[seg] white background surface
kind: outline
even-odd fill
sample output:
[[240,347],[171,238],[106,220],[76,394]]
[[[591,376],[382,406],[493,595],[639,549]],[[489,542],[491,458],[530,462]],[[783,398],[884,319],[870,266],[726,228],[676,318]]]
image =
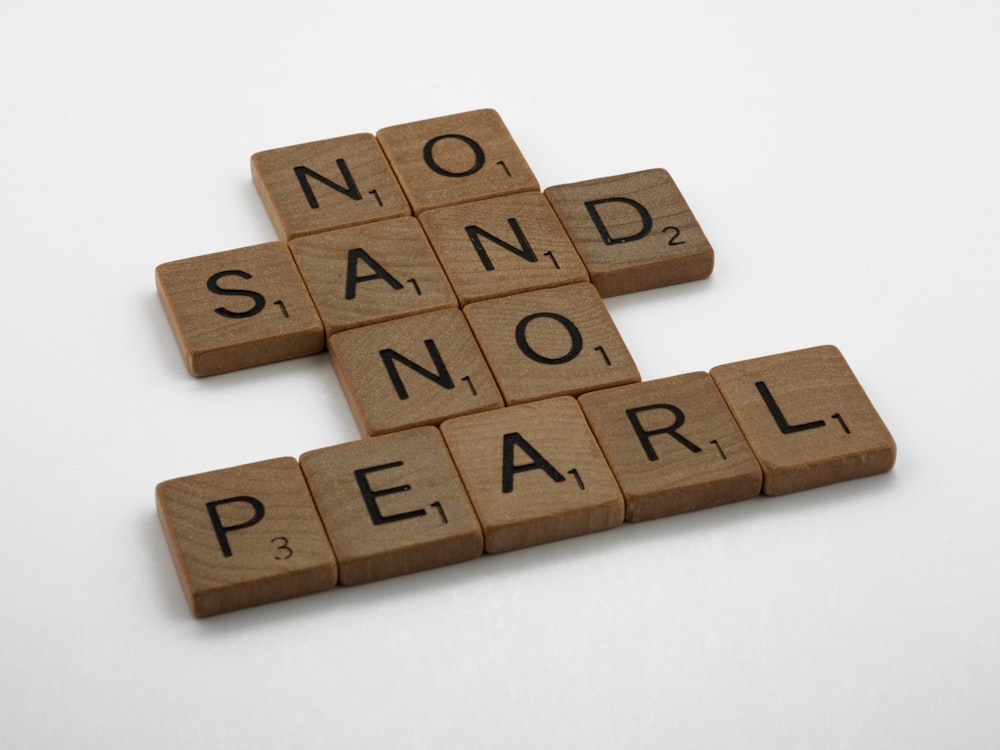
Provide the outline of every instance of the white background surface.
[[[1000,650],[996,398],[1000,8],[995,2],[839,2],[821,11],[798,2],[578,3],[564,11],[539,2],[469,3],[30,3],[13,0],[0,8],[2,301],[4,455],[0,488],[0,746],[5,748],[352,747],[832,747],[983,748],[1000,735]],[[326,355],[200,380],[187,375],[154,291],[153,269],[159,263],[276,238],[248,176],[252,152],[482,107],[499,110],[543,186],[655,167],[670,170],[717,251],[716,273],[708,280],[607,301],[645,380],[827,342],[840,347],[898,442],[898,466],[888,475],[641,524],[444,569],[199,621],[189,615],[155,514],[153,488],[161,480],[353,440],[359,436]]]

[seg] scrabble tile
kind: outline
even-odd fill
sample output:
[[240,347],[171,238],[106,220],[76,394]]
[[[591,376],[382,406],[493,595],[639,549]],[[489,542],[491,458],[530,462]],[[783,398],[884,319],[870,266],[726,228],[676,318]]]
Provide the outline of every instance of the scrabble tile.
[[589,280],[586,269],[547,200],[539,192],[527,192],[426,211],[420,215],[420,220],[462,304],[536,289]]
[[189,371],[195,376],[205,376],[316,353],[325,348],[323,327],[300,275],[285,245],[281,243],[266,243],[162,264],[156,268],[156,284],[159,295]]
[[576,395],[591,390],[640,381],[639,373],[600,296],[591,284],[575,284],[474,303],[463,309],[508,405],[561,395]]
[[812,348],[722,365],[710,371],[763,469],[763,493],[777,495],[888,471],[895,462],[896,447],[893,439],[841,353],[833,345]]
[[415,213],[437,207],[530,190],[539,191],[539,185],[499,114],[490,108],[383,128],[376,135],[384,150]]
[[258,152],[251,157],[251,171],[254,183],[275,228],[281,238],[287,240],[305,235],[368,222],[409,215],[411,210],[375,137],[368,132]]
[[445,421],[440,427],[483,527],[486,552],[502,552],[612,528],[622,523],[624,512],[623,497],[575,399],[561,397]]
[[412,217],[401,217],[304,237],[290,242],[289,246],[325,327],[326,334],[421,312],[457,306],[457,299],[419,223]]
[[447,418],[503,406],[502,398],[464,317],[458,309],[444,309],[340,332],[330,337],[328,345],[335,370],[363,435],[372,436],[418,426],[437,424]]
[[550,187],[544,191],[575,245],[601,295],[605,297],[705,278],[711,274],[714,264],[714,251],[670,175],[662,168]]
[[342,585],[360,584],[473,559],[483,553],[483,535],[473,509],[437,427],[423,427],[311,451],[299,459],[339,563],[339,580]]
[[760,467],[709,374],[697,372],[583,394],[579,402],[625,497],[625,520],[637,522],[750,498],[760,494],[762,478]]
[[280,458],[164,481],[156,487],[157,508],[192,614],[202,617],[312,593],[333,587],[337,581],[337,564],[296,459]]

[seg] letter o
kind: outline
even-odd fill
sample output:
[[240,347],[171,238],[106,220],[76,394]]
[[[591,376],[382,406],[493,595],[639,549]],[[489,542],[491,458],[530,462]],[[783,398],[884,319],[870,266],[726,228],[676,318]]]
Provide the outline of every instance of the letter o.
[[[527,316],[518,323],[515,333],[515,339],[519,349],[529,358],[539,363],[552,365],[566,363],[577,357],[582,350],[583,344],[582,336],[579,330],[571,320],[557,313],[545,312],[539,312]],[[565,355],[558,357],[545,357],[534,350],[527,342],[526,333],[528,324],[539,318],[548,318],[556,321],[565,328],[570,337],[570,348]]]
[[[474,140],[465,135],[457,134],[444,134],[431,139],[425,145],[423,151],[423,157],[429,168],[436,173],[448,177],[463,177],[471,175],[479,171],[485,165],[485,154],[481,146]],[[445,139],[457,139],[469,146],[475,157],[475,163],[471,168],[463,172],[452,172],[442,167],[434,160],[433,151],[436,144]]]

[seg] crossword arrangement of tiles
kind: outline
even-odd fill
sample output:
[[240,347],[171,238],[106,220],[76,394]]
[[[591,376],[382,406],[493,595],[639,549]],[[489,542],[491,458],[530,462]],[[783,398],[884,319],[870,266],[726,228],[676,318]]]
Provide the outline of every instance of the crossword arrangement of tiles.
[[767,494],[777,495],[888,471],[895,462],[896,444],[837,348],[822,346],[718,366],[710,370],[643,382],[601,298],[706,277],[713,269],[714,251],[667,171],[657,169],[551,187],[543,192],[497,112],[479,110],[255,154],[251,159],[253,181],[282,240],[163,264],[156,269],[157,289],[190,373],[206,376],[328,350],[364,438],[354,442],[162,482],[156,488],[157,508],[191,611],[201,617],[347,585],[359,584],[605,529]]

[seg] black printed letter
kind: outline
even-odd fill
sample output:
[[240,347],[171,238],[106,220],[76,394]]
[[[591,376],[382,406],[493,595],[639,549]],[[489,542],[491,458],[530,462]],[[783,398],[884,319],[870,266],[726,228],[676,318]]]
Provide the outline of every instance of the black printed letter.
[[[263,504],[255,498],[248,496],[237,496],[230,498],[206,503],[206,507],[219,543],[223,556],[228,557],[232,556],[232,551],[227,538],[227,532],[247,528],[256,524],[263,519],[265,512]],[[224,526],[218,514],[217,508],[221,505],[226,505],[233,503],[247,503],[253,510],[253,516],[247,521],[229,526]]]
[[757,381],[755,385],[782,434],[788,434],[818,428],[825,426],[825,421],[821,420],[794,425],[789,424],[766,385],[763,381]]
[[373,490],[369,484],[367,475],[374,472],[400,467],[404,465],[402,461],[355,470],[354,475],[373,523],[378,525],[426,515],[426,509],[419,509],[383,516],[377,502],[379,496],[411,491],[411,485],[407,484],[380,490]]
[[[566,479],[526,440],[518,432],[504,434],[503,442],[502,493],[509,493],[513,491],[514,474],[537,469],[541,469],[555,482],[562,482]],[[530,463],[514,465],[513,451],[515,446],[519,448],[531,459]]]
[[509,218],[508,223],[515,236],[520,247],[513,245],[474,225],[466,226],[466,231],[476,250],[485,269],[489,271],[494,270],[494,266],[486,251],[482,241],[482,236],[533,264],[537,259],[521,228],[515,218]]
[[294,167],[295,174],[311,208],[315,209],[319,208],[319,203],[307,178],[312,178],[356,201],[362,200],[362,196],[344,160],[337,158],[336,163],[340,170],[347,187],[339,185],[327,178],[304,166],[298,166]]
[[[649,461],[655,461],[659,458],[650,441],[649,436],[660,434],[668,434],[693,453],[701,452],[701,448],[681,435],[677,431],[684,423],[685,417],[682,411],[677,407],[667,404],[654,404],[646,406],[627,409],[626,413],[634,431],[641,443]],[[640,423],[638,415],[644,412],[660,409],[667,410],[674,416],[674,423],[667,427],[650,430],[644,429]]]
[[[431,139],[425,145],[423,151],[424,160],[430,169],[440,175],[448,177],[463,177],[471,175],[480,170],[485,165],[485,155],[481,146],[474,140],[464,135],[456,134],[444,134]],[[472,150],[475,160],[474,165],[466,171],[458,172],[453,172],[442,167],[435,161],[433,154],[434,146],[443,139],[456,139],[462,141]]]
[[265,308],[266,302],[264,296],[254,291],[246,290],[226,289],[218,286],[219,279],[226,276],[237,276],[247,280],[252,278],[251,274],[240,270],[229,270],[219,272],[211,276],[207,282],[208,289],[215,294],[235,296],[246,296],[253,300],[254,304],[250,309],[240,312],[235,312],[223,307],[216,308],[215,312],[223,317],[234,318],[246,318],[251,317],[259,313]]
[[[583,344],[582,335],[574,323],[564,316],[556,313],[546,312],[539,312],[527,316],[518,323],[515,332],[515,340],[520,350],[529,358],[542,364],[562,364],[570,361],[580,354]],[[528,344],[526,334],[528,324],[537,318],[548,318],[556,321],[565,328],[570,337],[570,347],[565,355],[552,358],[539,354]]]
[[[345,299],[350,300],[354,299],[356,295],[356,287],[359,282],[369,281],[381,278],[385,281],[395,290],[403,289],[403,285],[376,261],[363,248],[352,248],[348,254]],[[373,273],[362,276],[357,276],[357,267],[359,259],[371,268]]]
[[400,400],[408,399],[409,395],[403,383],[395,364],[396,361],[424,377],[433,381],[443,388],[450,389],[455,387],[433,339],[428,339],[423,342],[430,356],[436,372],[427,369],[391,349],[382,349],[379,353],[397,393]]
[[[648,234],[652,228],[652,219],[647,209],[640,203],[632,199],[623,197],[610,198],[590,201],[585,202],[588,212],[603,240],[606,245],[622,243],[640,239]],[[642,223],[642,228],[633,234],[621,237],[612,237],[606,225],[597,210],[596,206],[613,202],[622,203],[631,206],[638,214]]]

